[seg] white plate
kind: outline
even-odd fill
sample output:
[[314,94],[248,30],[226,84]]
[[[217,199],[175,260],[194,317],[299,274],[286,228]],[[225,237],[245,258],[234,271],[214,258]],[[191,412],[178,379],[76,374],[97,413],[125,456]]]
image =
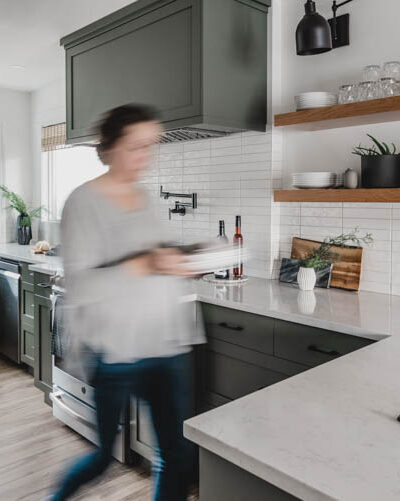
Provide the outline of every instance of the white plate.
[[319,96],[323,96],[321,97],[328,96],[332,96],[336,97],[336,94],[329,92],[321,91],[317,91],[315,92],[304,92],[297,95],[296,97],[300,97]]
[[336,177],[336,174],[332,174],[328,173],[324,174],[317,173],[315,174],[309,173],[306,173],[302,174],[294,174],[293,177],[296,178],[308,178],[312,179],[319,178],[329,178]]
[[302,103],[332,103],[337,101],[338,100],[333,98],[325,99],[302,99],[300,98],[296,100],[296,102],[301,104]]
[[[232,245],[228,245],[221,248],[214,248],[189,255],[187,260],[184,264],[184,266],[190,268],[191,271],[201,274],[213,272],[216,270],[234,267],[237,263],[238,259],[238,248]],[[242,262],[246,262],[249,258],[250,254],[247,248],[242,248],[241,253],[241,258]]]
[[327,183],[329,184],[324,184],[306,185],[293,185],[294,188],[303,189],[325,189],[330,188],[335,186],[335,183]]
[[330,172],[305,172],[303,173],[295,173],[294,172],[293,177],[299,178],[300,177],[314,177],[312,178],[321,177],[335,177],[338,175],[337,174]]

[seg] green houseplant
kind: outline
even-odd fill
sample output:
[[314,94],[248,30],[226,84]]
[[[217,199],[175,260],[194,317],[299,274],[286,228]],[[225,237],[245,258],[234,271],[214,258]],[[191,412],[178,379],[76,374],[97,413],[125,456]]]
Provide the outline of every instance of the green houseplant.
[[368,133],[368,136],[372,142],[371,147],[367,147],[359,146],[354,148],[352,153],[361,157],[361,184],[363,188],[396,188],[400,187],[400,152],[393,142],[390,146],[385,142],[381,142]]
[[30,208],[18,194],[10,190],[5,185],[0,185],[0,193],[4,198],[8,200],[9,204],[8,208],[16,210],[19,214],[17,220],[17,240],[20,245],[28,245],[32,237],[32,230],[31,228],[32,220],[41,216],[44,207]]
[[351,244],[359,247],[363,244],[370,245],[373,241],[373,236],[369,233],[362,237],[358,237],[359,228],[355,228],[354,230],[348,233],[344,233],[338,236],[326,238],[319,247],[309,251],[304,258],[300,260],[300,267],[297,278],[299,286],[301,290],[313,290],[316,282],[316,271],[325,268],[339,260],[340,256],[336,253],[332,251],[332,247],[345,247]]

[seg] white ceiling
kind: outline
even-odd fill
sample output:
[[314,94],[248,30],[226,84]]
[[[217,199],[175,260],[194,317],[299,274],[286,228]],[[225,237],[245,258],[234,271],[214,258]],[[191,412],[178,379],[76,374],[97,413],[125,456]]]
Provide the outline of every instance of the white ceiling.
[[[64,76],[64,49],[58,45],[60,38],[110,13],[135,1],[136,0],[0,0],[0,86],[15,89],[28,91],[35,90],[51,82]],[[13,68],[13,66],[22,66],[23,68]]]

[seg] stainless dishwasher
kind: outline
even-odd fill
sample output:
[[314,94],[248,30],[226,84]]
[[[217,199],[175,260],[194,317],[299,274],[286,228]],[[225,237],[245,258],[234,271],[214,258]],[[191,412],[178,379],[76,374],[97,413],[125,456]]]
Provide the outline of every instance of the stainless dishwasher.
[[19,307],[20,303],[19,297],[20,289],[20,268],[18,263],[0,258],[0,354],[4,355],[15,362],[20,363],[20,311]]

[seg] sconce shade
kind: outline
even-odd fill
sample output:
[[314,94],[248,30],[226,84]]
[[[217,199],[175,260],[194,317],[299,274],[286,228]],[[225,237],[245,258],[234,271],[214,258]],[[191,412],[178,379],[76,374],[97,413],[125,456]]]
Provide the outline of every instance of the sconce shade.
[[308,0],[305,6],[305,14],[304,16],[298,25],[296,32],[296,36],[297,54],[302,56],[319,54],[330,51],[333,47],[331,29],[327,20],[322,16],[316,12],[315,1]]

